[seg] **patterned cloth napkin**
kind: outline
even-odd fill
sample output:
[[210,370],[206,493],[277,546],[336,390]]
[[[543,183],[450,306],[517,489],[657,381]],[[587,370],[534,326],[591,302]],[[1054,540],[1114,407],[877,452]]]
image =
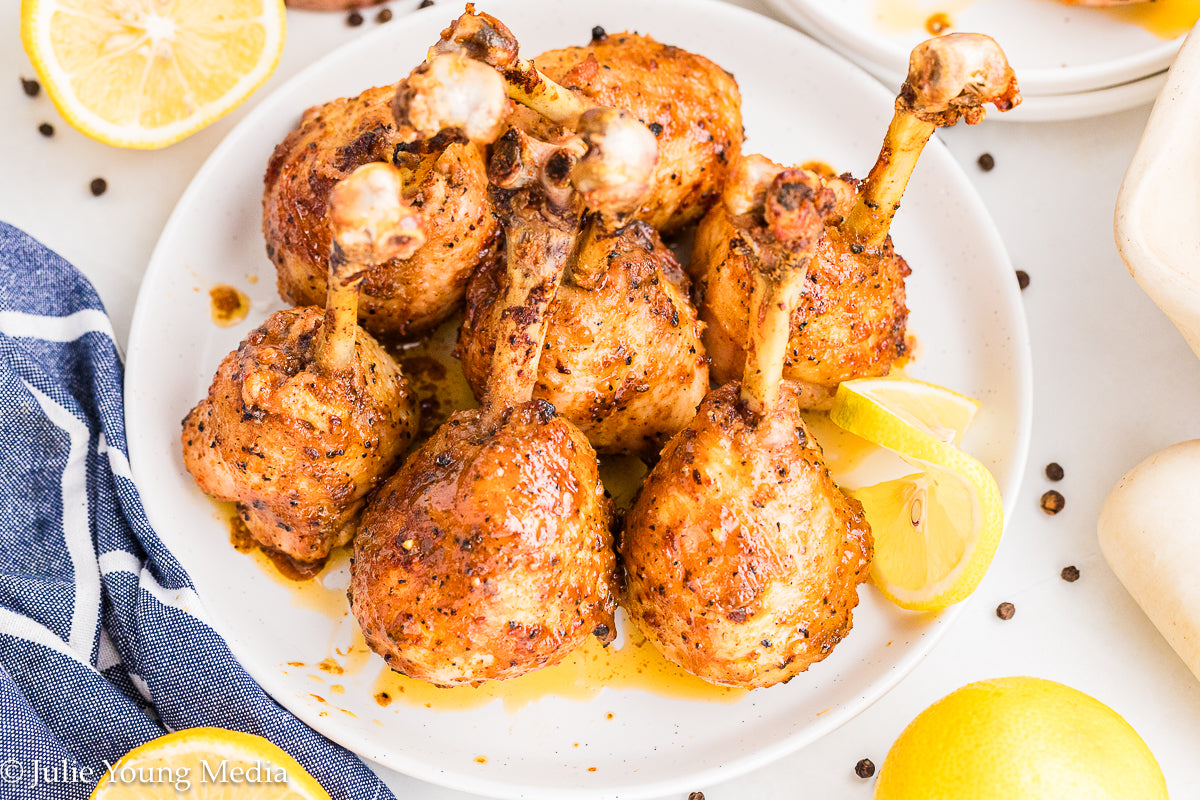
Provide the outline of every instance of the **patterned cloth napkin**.
[[213,725],[263,735],[293,755],[336,798],[392,798],[390,791],[355,756],[317,734],[280,707],[249,677],[205,619],[204,607],[185,572],[148,523],[127,460],[122,391],[123,370],[111,325],[93,288],[73,266],[20,231],[0,222],[0,721],[0,798],[86,798],[109,764],[133,748],[170,730]]

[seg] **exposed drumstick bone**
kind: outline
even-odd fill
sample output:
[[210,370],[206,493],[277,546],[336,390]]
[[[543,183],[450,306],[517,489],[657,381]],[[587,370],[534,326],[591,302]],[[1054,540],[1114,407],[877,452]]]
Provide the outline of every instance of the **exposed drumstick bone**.
[[493,68],[460,54],[449,53],[432,57],[413,70],[405,81],[400,83],[392,103],[393,116],[409,145],[417,143],[415,150],[420,156],[404,182],[415,191],[447,147],[454,143],[470,141],[478,145],[490,144],[501,134],[511,107],[503,80]]
[[402,197],[403,187],[399,170],[387,163],[373,162],[360,167],[331,189],[327,206],[332,239],[329,264],[326,312],[317,351],[317,361],[326,371],[353,370],[357,330],[358,287],[367,270],[391,259],[409,257],[426,241],[420,216]]
[[985,34],[957,33],[934,38],[920,44],[911,52],[908,76],[895,103],[895,111],[879,155],[847,219],[846,228],[862,246],[876,248],[883,244],[909,179],[925,144],[937,128],[952,126],[961,118],[974,125],[985,118],[984,103],[992,102],[999,111],[1007,111],[1021,102],[1021,96],[1014,74],[998,44]]
[[817,246],[824,233],[825,218],[834,209],[836,197],[833,191],[825,186],[817,174],[794,167],[777,173],[766,190],[761,209],[768,231],[756,237],[752,234],[746,238],[755,253],[756,275],[751,297],[749,338],[740,398],[758,419],[769,414],[778,400],[790,331],[791,316],[799,303],[810,261],[817,256]]
[[461,53],[491,66],[500,72],[507,85],[508,96],[554,122],[569,128],[575,128],[577,119],[592,106],[545,76],[529,61],[520,56],[518,42],[512,32],[499,20],[486,13],[476,14],[472,3],[467,3],[466,12],[442,32],[440,41],[429,49],[429,59],[440,53]]
[[561,206],[531,187],[509,198],[506,225],[507,286],[493,313],[499,314],[496,345],[484,398],[486,430],[499,427],[508,408],[532,400],[547,327],[547,310],[555,297],[580,229],[583,207],[577,194],[569,194]]

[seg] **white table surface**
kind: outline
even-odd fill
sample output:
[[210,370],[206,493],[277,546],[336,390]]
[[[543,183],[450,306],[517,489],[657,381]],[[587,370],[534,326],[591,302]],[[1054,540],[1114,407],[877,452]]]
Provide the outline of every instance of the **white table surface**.
[[[948,635],[900,686],[840,730],[775,764],[723,783],[691,787],[713,800],[753,797],[870,798],[872,781],[857,779],[852,768],[864,756],[881,765],[892,741],[915,715],[940,697],[972,680],[1026,674],[1061,681],[1104,701],[1128,720],[1155,752],[1175,799],[1200,797],[1200,686],[1110,572],[1097,547],[1096,522],[1101,502],[1124,471],[1165,446],[1200,435],[1200,365],[1176,330],[1128,276],[1112,241],[1112,204],[1149,112],[1149,106],[1089,120],[1038,124],[996,123],[941,134],[985,200],[1009,249],[1013,263],[1032,277],[1024,298],[1033,346],[1034,382],[1033,439],[1023,487],[991,570]],[[342,16],[290,12],[288,42],[279,68],[264,89],[237,112],[178,145],[159,152],[120,151],[89,140],[62,123],[45,95],[29,100],[16,77],[34,75],[16,35],[19,0],[0,0],[0,13],[7,20],[0,49],[0,146],[0,218],[35,235],[86,273],[102,296],[122,342],[127,336],[139,282],[162,226],[192,176],[219,141],[257,100],[320,55],[374,27],[374,10],[367,10],[362,28],[348,28]],[[469,797],[386,771],[380,773],[404,800],[446,800]],[[1065,510],[1053,518],[1039,510],[1039,497],[1051,485],[1042,472],[1051,460],[1064,466]],[[1016,604],[1015,618],[1001,622],[994,612],[1001,600]],[[92,198],[87,185],[99,175],[109,181],[106,195]],[[974,162],[985,151],[995,156],[996,169],[984,174]],[[1079,567],[1081,579],[1067,584],[1058,574],[1067,564]],[[414,8],[417,0],[392,0],[398,17]],[[738,0],[738,4],[769,14],[761,0]],[[42,121],[56,126],[51,140],[36,131]]]

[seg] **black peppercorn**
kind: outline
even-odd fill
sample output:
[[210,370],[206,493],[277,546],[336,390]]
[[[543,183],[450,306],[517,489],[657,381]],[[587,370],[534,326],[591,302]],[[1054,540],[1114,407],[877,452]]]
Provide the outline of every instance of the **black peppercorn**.
[[1003,602],[996,608],[996,615],[1002,620],[1011,620],[1015,613],[1015,606],[1010,602]]
[[92,195],[98,197],[104,194],[108,188],[106,180],[103,178],[95,178],[90,183],[89,187]]
[[869,758],[863,758],[857,762],[854,769],[855,773],[859,778],[866,779],[871,778],[875,773],[875,765]]
[[985,153],[978,157],[977,163],[980,169],[985,172],[991,171],[995,166],[995,158],[989,153]]

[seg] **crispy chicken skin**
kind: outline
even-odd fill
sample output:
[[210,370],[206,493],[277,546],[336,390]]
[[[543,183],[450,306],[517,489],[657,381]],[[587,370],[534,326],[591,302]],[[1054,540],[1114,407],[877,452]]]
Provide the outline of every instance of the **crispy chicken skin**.
[[[584,255],[601,262],[584,270],[599,277],[594,288],[585,288],[570,280],[564,281],[549,309],[549,323],[534,392],[581,429],[598,452],[655,456],[667,439],[687,424],[708,387],[708,366],[701,340],[701,328],[689,298],[689,280],[651,226],[636,221],[598,243]],[[497,337],[496,304],[507,282],[503,266],[495,263],[477,271],[469,285],[466,316],[460,335],[458,352],[467,378],[477,396],[483,396]]]
[[802,294],[809,266],[816,261],[826,221],[836,210],[836,194],[811,173],[796,168],[771,176],[757,208],[745,212],[755,234],[751,332],[743,380],[730,382],[708,394],[688,427],[670,440],[626,516],[620,546],[629,616],[667,657],[703,679],[718,684],[755,688],[786,681],[826,656],[851,628],[858,584],[866,578],[872,553],[872,538],[860,504],[846,497],[831,479],[818,444],[810,436],[801,415],[801,391],[781,378],[791,315]]
[[598,476],[594,451],[577,428],[556,417],[550,405],[537,400],[515,407],[497,430],[489,433],[480,410],[460,411],[435,433],[381,489],[364,514],[354,547],[354,567],[350,590],[352,609],[370,646],[396,671],[446,687],[515,677],[558,662],[592,634],[608,642],[613,635],[615,557],[612,546],[613,513]]
[[858,584],[867,578],[873,543],[860,504],[837,489],[823,462],[820,447],[808,433],[799,412],[801,393],[785,382],[776,409],[756,426],[739,400],[739,383],[733,382],[710,394],[689,426],[669,443],[627,515],[620,547],[626,582],[625,605],[635,622],[670,660],[711,683],[754,688],[786,681],[824,658],[851,629]]
[[[738,158],[744,136],[737,83],[729,73],[704,57],[642,35],[625,33],[597,36],[588,45],[547,51],[532,60],[545,75],[597,104],[627,109],[657,133],[658,159],[652,192],[634,215],[666,234],[699,219],[717,199],[729,168]],[[521,124],[547,138],[547,123],[528,110],[517,110]]]
[[[399,167],[416,156],[405,153],[390,107],[397,88],[389,86],[369,89],[356,97],[339,99],[307,110],[300,123],[275,149],[266,171],[263,201],[263,228],[268,254],[277,270],[279,292],[285,300],[299,305],[324,304],[326,292],[325,260],[330,247],[330,232],[325,220],[327,195],[332,185],[363,164],[376,161],[396,162]],[[474,266],[498,256],[499,228],[488,202],[485,163],[478,146],[467,144],[450,144],[418,187],[411,187],[404,192],[423,219],[427,242],[410,257],[392,259],[367,273],[361,287],[359,320],[375,336],[390,338],[410,337],[431,329],[456,310]]]
[[[859,182],[846,176],[823,178],[823,183],[834,191],[838,202],[818,246],[818,257],[810,264],[804,292],[791,318],[791,333],[785,359],[784,378],[801,384],[800,403],[805,408],[828,408],[838,383],[852,378],[887,375],[895,361],[907,352],[905,279],[911,272],[905,260],[895,253],[890,238],[878,252],[863,252],[839,226],[855,201]],[[714,379],[721,383],[740,377],[745,362],[751,284],[755,273],[752,250],[748,244],[754,222],[734,204],[723,202],[714,206],[700,223],[688,271],[697,279],[701,320],[705,323],[704,341]],[[785,167],[758,157],[777,173]],[[726,193],[737,191],[731,184]]]
[[184,419],[182,438],[185,465],[203,491],[216,499],[235,502],[251,534],[261,544],[301,562],[320,562],[333,548],[348,543],[367,494],[399,464],[416,428],[413,396],[397,365],[375,340],[360,330],[354,352],[356,367],[352,372],[328,372],[317,363],[315,355],[325,314],[320,308],[308,307],[275,312],[222,361],[207,395]]

